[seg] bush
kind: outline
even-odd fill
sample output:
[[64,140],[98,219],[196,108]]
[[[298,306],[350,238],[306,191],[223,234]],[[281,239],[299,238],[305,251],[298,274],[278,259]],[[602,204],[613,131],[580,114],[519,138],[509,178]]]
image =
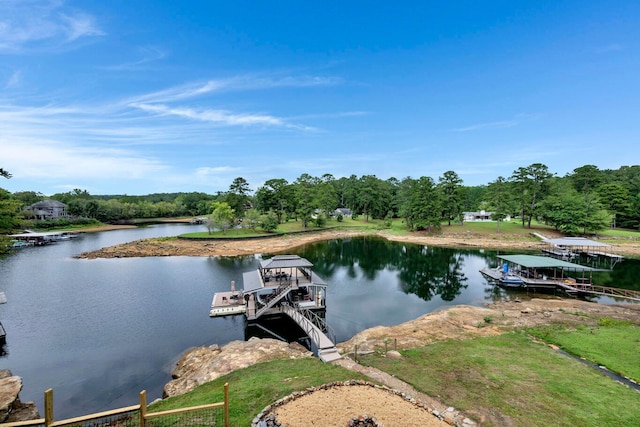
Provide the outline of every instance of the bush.
[[273,232],[277,230],[279,224],[277,216],[271,210],[263,219],[261,223],[261,227],[264,231],[269,232]]

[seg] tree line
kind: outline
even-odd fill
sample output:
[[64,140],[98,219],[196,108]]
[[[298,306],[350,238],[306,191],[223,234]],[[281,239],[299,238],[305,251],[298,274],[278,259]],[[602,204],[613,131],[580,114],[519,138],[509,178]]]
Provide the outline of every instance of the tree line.
[[[253,191],[244,177],[235,178],[227,191],[210,194],[200,192],[180,193],[157,193],[144,196],[112,195],[92,195],[81,189],[55,194],[49,198],[65,203],[69,214],[78,218],[91,218],[106,223],[139,218],[154,218],[192,216],[208,216],[216,227],[228,228],[240,222],[251,227],[261,226],[272,229],[291,219],[301,221],[304,227],[311,223],[321,225],[338,208],[345,208],[367,221],[374,219],[389,221],[400,217],[410,230],[438,231],[444,225],[463,221],[463,212],[484,210],[491,213],[498,224],[508,216],[518,218],[523,227],[530,227],[533,219],[542,221],[565,233],[573,235],[590,233],[609,227],[640,229],[640,166],[623,166],[615,170],[601,170],[595,165],[585,165],[562,177],[552,174],[544,164],[534,163],[517,169],[508,177],[499,177],[486,185],[466,186],[455,171],[446,171],[436,180],[428,176],[380,179],[375,175],[352,176],[336,178],[332,175],[312,176],[305,173],[292,182],[282,178],[270,179]],[[7,233],[18,228],[29,218],[24,216],[24,208],[48,197],[33,191],[11,193],[0,188],[0,230]],[[12,178],[8,172],[0,169],[4,178]]]

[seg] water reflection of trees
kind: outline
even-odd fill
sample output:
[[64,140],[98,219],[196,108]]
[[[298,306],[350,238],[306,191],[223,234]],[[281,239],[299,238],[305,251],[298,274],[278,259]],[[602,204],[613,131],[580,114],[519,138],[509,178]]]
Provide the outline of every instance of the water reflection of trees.
[[640,291],[640,280],[638,280],[638,273],[640,270],[640,260],[636,259],[625,259],[623,262],[617,263],[613,269],[606,271],[593,273],[593,283],[602,286],[607,286],[620,288]]
[[364,238],[338,239],[305,246],[299,253],[313,262],[315,271],[329,281],[340,269],[345,269],[348,276],[355,279],[360,275],[369,280],[374,280],[381,271],[397,271],[401,290],[406,293],[412,293],[427,301],[438,295],[445,301],[452,301],[466,286],[467,278],[463,271],[465,254],[471,252],[438,247],[432,248],[421,245],[393,242],[381,238],[363,237]]
[[399,266],[399,275],[402,290],[406,293],[413,293],[427,301],[438,295],[445,301],[451,301],[460,294],[461,290],[467,287],[466,282],[467,278],[462,271],[463,263],[463,255],[453,250],[440,248],[433,248],[414,245],[404,247],[404,255]]
[[243,271],[253,268],[257,265],[257,261],[255,255],[241,255],[237,256],[222,256],[208,257],[207,261],[213,265],[226,269],[231,269]]

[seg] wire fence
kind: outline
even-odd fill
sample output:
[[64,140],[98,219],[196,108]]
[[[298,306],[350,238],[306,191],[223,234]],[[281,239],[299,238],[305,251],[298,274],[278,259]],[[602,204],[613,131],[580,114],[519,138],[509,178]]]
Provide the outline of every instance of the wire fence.
[[206,426],[221,427],[229,427],[229,403],[228,384],[224,384],[224,401],[204,405],[157,412],[147,412],[146,391],[140,392],[140,403],[136,405],[59,421],[53,421],[53,391],[50,389],[45,392],[45,417],[40,419],[10,423],[0,423],[0,427],[202,427]]

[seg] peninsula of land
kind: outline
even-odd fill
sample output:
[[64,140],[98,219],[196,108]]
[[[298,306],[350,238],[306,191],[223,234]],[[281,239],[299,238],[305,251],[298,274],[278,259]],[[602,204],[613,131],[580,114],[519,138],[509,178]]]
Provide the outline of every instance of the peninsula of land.
[[[318,241],[350,238],[362,236],[377,236],[390,240],[417,244],[458,248],[537,251],[547,246],[543,241],[533,235],[529,236],[506,234],[447,233],[446,231],[434,235],[421,232],[415,232],[403,234],[395,234],[387,230],[370,231],[356,230],[328,230],[304,233],[275,235],[270,238],[248,238],[239,240],[223,239],[204,240],[155,238],[139,240],[80,254],[76,257],[86,259],[162,256],[235,256],[282,252]],[[640,258],[640,240],[621,240],[614,245],[613,252],[627,257]],[[549,232],[545,230],[546,237],[559,237]]]

